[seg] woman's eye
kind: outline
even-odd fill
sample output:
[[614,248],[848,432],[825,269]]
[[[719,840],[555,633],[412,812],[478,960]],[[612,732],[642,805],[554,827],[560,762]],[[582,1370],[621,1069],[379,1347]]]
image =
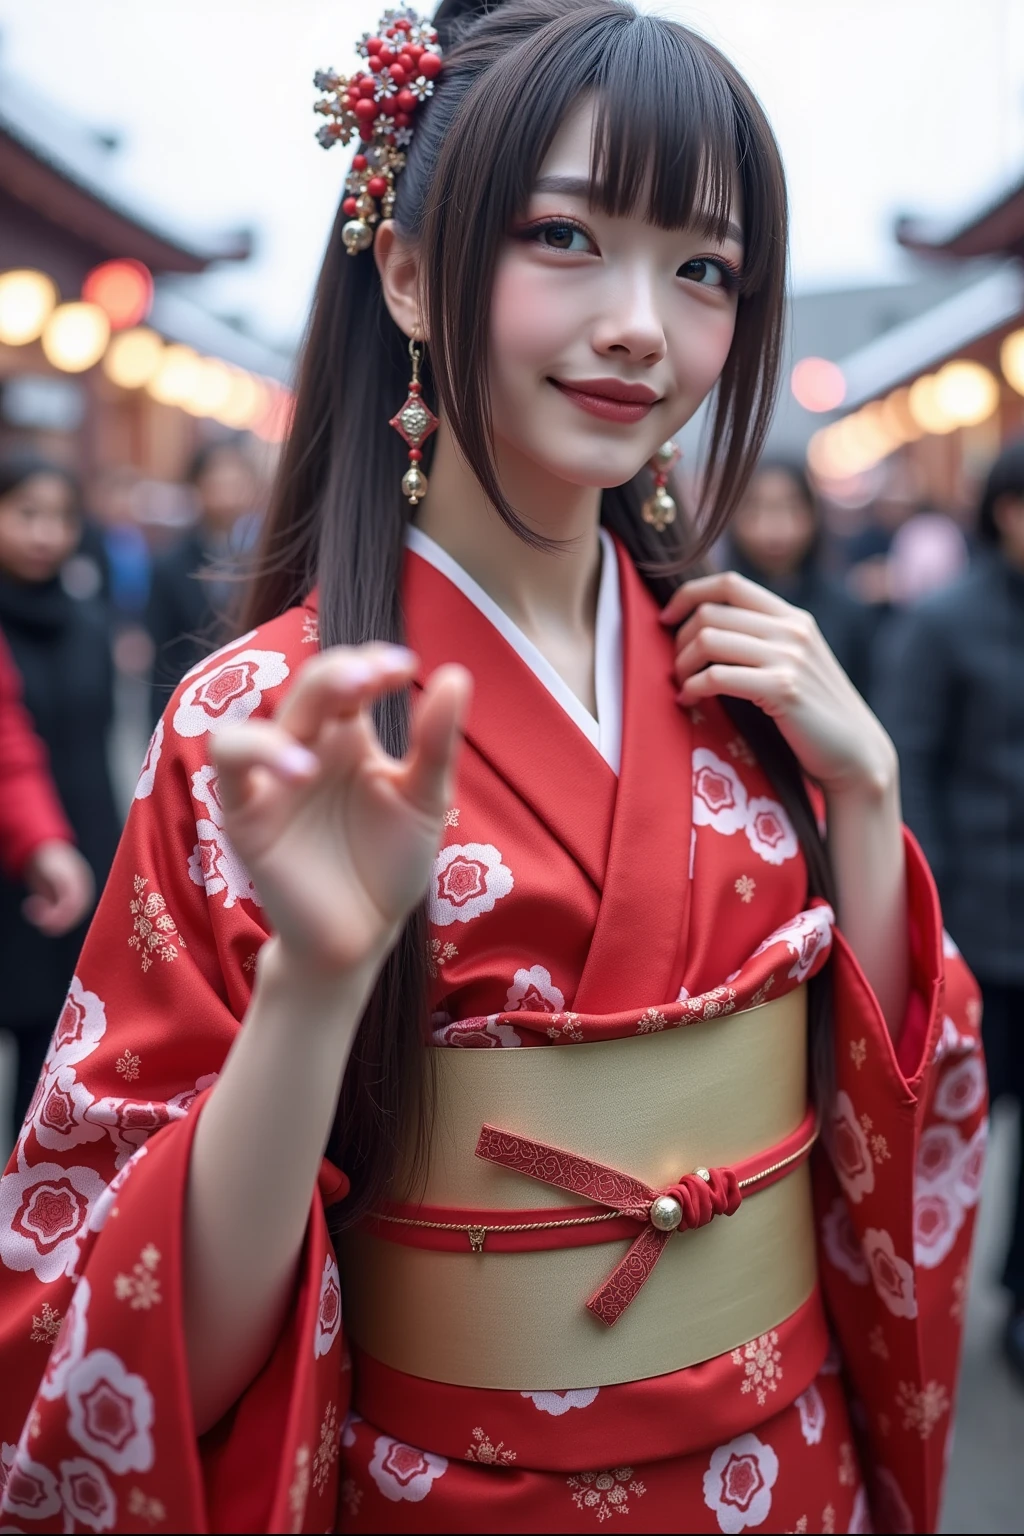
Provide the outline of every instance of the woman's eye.
[[684,264],[678,271],[677,275],[702,286],[713,287],[728,287],[730,275],[721,264],[707,259],[695,259]]
[[590,237],[579,226],[569,223],[554,222],[533,230],[533,238],[540,244],[549,249],[573,253],[593,251],[594,247]]

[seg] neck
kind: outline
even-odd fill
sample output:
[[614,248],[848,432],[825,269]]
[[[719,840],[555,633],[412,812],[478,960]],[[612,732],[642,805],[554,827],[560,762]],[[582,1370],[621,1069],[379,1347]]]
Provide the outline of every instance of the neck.
[[549,475],[507,445],[496,445],[496,466],[505,495],[531,530],[565,545],[554,553],[534,548],[515,535],[489,503],[442,420],[430,474],[428,494],[415,519],[419,527],[453,557],[521,629],[535,640],[552,629],[593,639],[600,563],[599,524],[601,490],[568,484]]

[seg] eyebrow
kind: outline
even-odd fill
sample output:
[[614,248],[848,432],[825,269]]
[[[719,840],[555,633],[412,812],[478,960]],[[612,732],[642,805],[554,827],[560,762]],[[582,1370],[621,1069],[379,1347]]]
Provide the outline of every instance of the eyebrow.
[[[591,195],[591,184],[587,179],[570,176],[550,175],[539,177],[534,187],[534,193],[545,193],[573,197],[589,203]],[[743,231],[735,221],[729,219],[724,229],[725,238],[730,239],[742,247],[744,243]]]

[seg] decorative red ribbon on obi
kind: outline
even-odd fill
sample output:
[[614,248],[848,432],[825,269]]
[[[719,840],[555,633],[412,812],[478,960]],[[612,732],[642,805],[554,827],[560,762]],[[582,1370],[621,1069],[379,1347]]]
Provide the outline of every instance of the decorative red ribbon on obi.
[[[644,1224],[625,1256],[585,1305],[599,1319],[609,1326],[615,1323],[649,1278],[673,1231],[693,1230],[709,1223],[717,1215],[733,1215],[743,1197],[733,1168],[707,1170],[682,1176],[678,1182],[658,1192],[637,1178],[573,1153],[484,1124],[475,1152],[479,1157],[613,1209]],[[664,1230],[652,1223],[663,1210],[674,1221],[675,1209],[666,1202],[674,1202],[682,1213],[679,1222]]]

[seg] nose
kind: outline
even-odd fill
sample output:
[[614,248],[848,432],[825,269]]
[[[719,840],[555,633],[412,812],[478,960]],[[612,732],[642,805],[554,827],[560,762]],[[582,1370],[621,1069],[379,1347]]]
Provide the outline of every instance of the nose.
[[647,365],[658,362],[665,356],[667,345],[664,326],[659,310],[656,278],[652,273],[638,267],[609,274],[606,308],[595,328],[593,339],[594,349],[600,354]]

